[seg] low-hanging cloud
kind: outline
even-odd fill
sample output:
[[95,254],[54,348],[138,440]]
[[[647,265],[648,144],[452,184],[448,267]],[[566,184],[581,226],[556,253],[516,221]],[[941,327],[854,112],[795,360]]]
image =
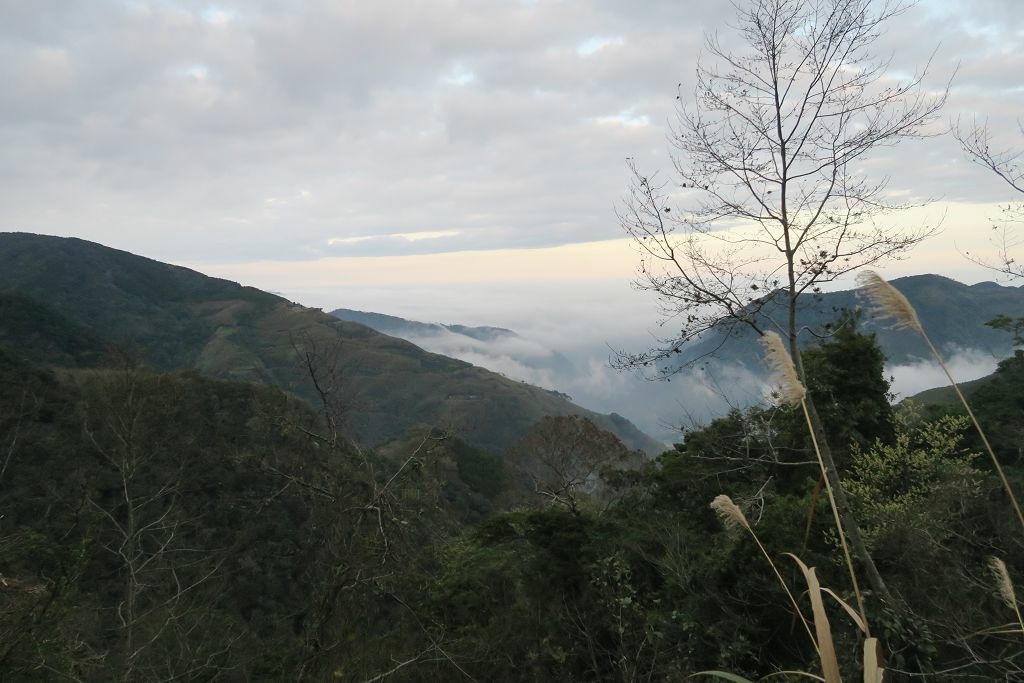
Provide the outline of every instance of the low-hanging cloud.
[[[742,407],[757,402],[764,394],[764,379],[740,365],[687,369],[667,381],[653,381],[639,373],[615,370],[609,364],[610,347],[603,341],[599,330],[605,330],[609,322],[590,318],[587,326],[591,335],[581,335],[568,328],[555,328],[538,319],[533,324],[523,319],[521,329],[480,340],[440,328],[425,334],[406,333],[399,335],[427,350],[457,358],[502,374],[507,377],[566,394],[579,405],[603,413],[616,412],[626,417],[648,434],[666,443],[678,440],[684,430],[703,424],[735,407]],[[635,329],[627,343],[640,344],[645,336]]]
[[[924,358],[912,363],[886,367],[886,374],[892,378],[892,391],[897,394],[897,399],[909,397],[928,389],[949,385],[949,380],[934,358]],[[957,348],[948,350],[945,363],[953,377],[958,383],[978,379],[994,372],[1000,359],[993,356],[991,352],[978,349]]]

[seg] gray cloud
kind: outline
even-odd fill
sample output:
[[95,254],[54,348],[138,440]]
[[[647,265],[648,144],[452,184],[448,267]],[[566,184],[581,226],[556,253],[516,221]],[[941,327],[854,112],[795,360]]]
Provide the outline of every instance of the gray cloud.
[[[611,209],[625,187],[624,158],[633,155],[649,168],[668,167],[665,137],[678,82],[686,92],[704,30],[725,27],[730,3],[624,2],[616,0],[521,3],[496,0],[362,3],[202,2],[179,0],[28,3],[2,0],[0,34],[0,228],[77,235],[167,260],[219,261],[539,246],[618,237]],[[1024,94],[1018,87],[1024,9],[1015,0],[928,0],[899,19],[883,42],[896,51],[896,68],[912,71],[943,40],[933,67],[935,85],[943,82],[959,59],[950,112],[979,110],[1005,124],[1021,109]],[[949,139],[879,159],[878,165],[915,196],[1000,199],[1001,188],[963,162]],[[389,240],[328,245],[331,237],[457,230],[459,238],[410,242]]]

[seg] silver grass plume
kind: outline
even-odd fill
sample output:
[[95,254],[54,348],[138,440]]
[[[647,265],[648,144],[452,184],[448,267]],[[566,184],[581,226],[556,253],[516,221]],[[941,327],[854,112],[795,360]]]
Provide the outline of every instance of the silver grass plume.
[[750,529],[749,523],[741,509],[732,500],[728,495],[720,494],[714,498],[710,506],[721,518],[724,524],[727,529],[734,529],[740,527]]
[[788,405],[799,405],[806,395],[806,389],[800,381],[792,360],[781,337],[776,332],[766,332],[759,340],[764,348],[766,361],[772,373],[772,381],[779,387],[778,396],[782,403]]
[[996,587],[999,595],[1006,605],[1012,609],[1017,609],[1017,601],[1013,584],[1004,561],[996,557],[991,557],[989,563],[989,568],[996,580]]
[[894,328],[903,328],[912,329],[924,335],[924,331],[914,308],[904,295],[874,271],[862,271],[857,277],[858,284],[863,288],[874,305],[874,312],[883,317],[889,317],[895,320]]

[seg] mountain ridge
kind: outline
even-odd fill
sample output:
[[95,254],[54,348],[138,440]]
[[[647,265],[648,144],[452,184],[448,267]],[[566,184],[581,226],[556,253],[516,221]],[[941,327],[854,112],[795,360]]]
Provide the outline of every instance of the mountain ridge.
[[[890,284],[903,293],[915,308],[923,326],[939,349],[947,352],[970,348],[980,349],[998,358],[1009,356],[1012,351],[1011,338],[1004,332],[987,327],[985,323],[997,315],[1024,316],[1024,287],[1005,286],[989,281],[968,285],[941,275],[920,274],[893,279]],[[893,328],[891,321],[877,315],[858,288],[803,296],[798,301],[797,326],[814,333],[801,335],[801,346],[813,345],[817,335],[828,333],[826,326],[837,321],[844,311],[861,311],[860,330],[875,333],[890,363],[899,364],[930,358],[930,352],[918,334],[911,330]],[[752,365],[751,359],[760,359],[755,333],[746,325],[737,324],[711,331],[683,349],[680,362],[693,364],[707,358]],[[772,320],[781,321],[784,315],[782,302],[769,301],[755,319],[759,324],[771,330]]]
[[298,365],[305,358],[319,365],[318,370],[344,379],[337,392],[350,417],[349,427],[360,441],[370,445],[397,438],[418,425],[449,427],[475,445],[498,453],[523,435],[543,415],[583,414],[618,436],[628,445],[652,455],[664,447],[629,423],[576,406],[549,391],[519,383],[461,361],[422,350],[415,345],[263,291],[83,240],[18,233],[0,233],[0,290],[37,301],[75,326],[87,329],[129,355],[137,356],[161,370],[196,370],[213,377],[277,384],[311,400],[317,397]]

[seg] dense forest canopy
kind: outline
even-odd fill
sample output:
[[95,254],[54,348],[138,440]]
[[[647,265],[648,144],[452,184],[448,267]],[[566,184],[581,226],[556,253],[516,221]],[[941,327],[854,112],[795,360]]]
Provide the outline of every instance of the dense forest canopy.
[[[853,604],[806,428],[794,408],[739,409],[687,434],[682,442],[646,465],[584,418],[552,418],[503,454],[488,454],[442,429],[415,430],[385,447],[365,451],[332,426],[328,413],[270,387],[125,365],[121,367],[42,367],[7,345],[2,354],[0,518],[0,660],[7,679],[156,680],[324,680],[671,680],[708,668],[755,676],[778,670],[816,670],[817,656],[758,547],[747,537],[725,528],[708,505],[718,494],[729,493],[777,562],[789,551],[816,568],[822,583]],[[1024,563],[1004,494],[961,410],[952,405],[890,405],[881,349],[847,320],[831,340],[804,352],[823,419],[837,442],[837,457],[869,545],[899,602],[887,605],[869,596],[867,609],[892,671],[923,672],[954,668],[982,676],[1015,676],[1019,637],[988,567],[994,555],[1012,569]],[[974,392],[973,402],[1016,486],[1022,479],[1017,401],[1024,379],[1020,354],[1003,362],[991,382]],[[860,668],[859,630],[848,614],[828,608],[840,665],[846,673]]]

